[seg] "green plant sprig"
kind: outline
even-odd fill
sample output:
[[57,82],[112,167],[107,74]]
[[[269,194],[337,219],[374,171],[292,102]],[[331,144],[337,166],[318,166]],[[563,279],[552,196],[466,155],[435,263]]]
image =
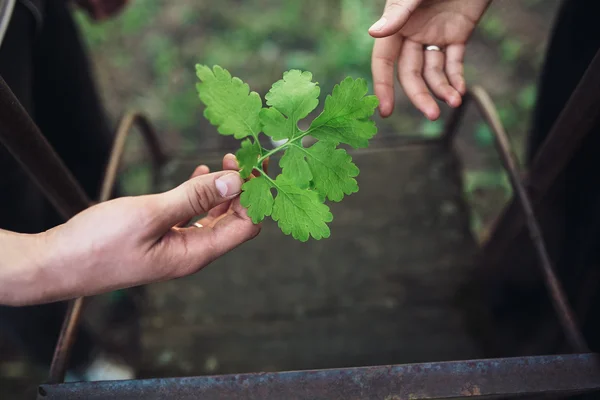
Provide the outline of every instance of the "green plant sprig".
[[[298,126],[299,121],[307,117],[318,106],[320,91],[318,83],[312,81],[312,74],[306,71],[292,70],[285,72],[282,79],[274,83],[265,97],[267,107],[263,107],[262,98],[255,92],[251,91],[248,85],[219,66],[209,67],[197,64],[196,72],[199,79],[197,89],[200,99],[205,105],[204,115],[221,135],[232,135],[241,141],[241,147],[236,153],[242,178],[248,179],[243,185],[240,200],[254,223],[259,223],[269,216],[275,221],[283,232],[303,242],[311,237],[317,240],[331,236],[328,224],[334,219],[325,200],[339,202],[346,196],[358,191],[358,185],[355,178],[359,175],[359,170],[348,153],[338,146],[343,143],[355,148],[368,147],[369,141],[378,131],[371,118],[378,104],[377,98],[371,95],[367,96],[368,87],[364,79],[347,78],[334,87],[332,94],[327,96],[323,110],[312,122],[307,130],[303,131]],[[283,153],[279,162],[282,172],[273,179],[262,168],[264,160],[279,152]],[[264,149],[259,142],[261,132],[274,140],[286,140],[282,144],[270,150]],[[309,147],[304,147],[302,139],[309,135],[317,141]],[[254,170],[259,172],[257,177],[249,179]]]

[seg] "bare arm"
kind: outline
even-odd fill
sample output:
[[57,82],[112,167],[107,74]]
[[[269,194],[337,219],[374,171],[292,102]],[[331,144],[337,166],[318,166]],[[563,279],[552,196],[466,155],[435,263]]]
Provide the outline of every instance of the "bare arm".
[[44,263],[43,259],[48,256],[48,252],[45,248],[46,243],[44,234],[20,234],[11,232],[4,230],[0,230],[0,304],[16,305],[20,303],[19,298],[24,295],[27,296],[32,292],[43,290],[43,279],[41,279],[42,267]]
[[[217,258],[257,235],[261,228],[253,224],[239,202],[242,181],[237,171],[237,163],[233,155],[227,155],[223,160],[223,171],[210,174],[206,166],[199,167],[191,179],[174,189],[161,194],[117,199],[91,207],[60,226],[38,235],[23,235],[0,230],[0,304],[21,305],[49,302],[97,294],[113,290],[180,277],[196,272]],[[180,227],[181,223],[207,213],[200,223],[202,227]]]

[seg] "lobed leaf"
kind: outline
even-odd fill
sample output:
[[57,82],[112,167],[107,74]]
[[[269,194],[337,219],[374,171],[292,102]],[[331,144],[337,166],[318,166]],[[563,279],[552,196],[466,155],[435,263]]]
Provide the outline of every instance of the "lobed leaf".
[[340,202],[345,195],[349,195],[359,191],[357,182],[354,178],[359,175],[359,169],[352,161],[351,156],[343,149],[336,149],[335,143],[319,141],[305,151],[307,155],[306,160],[313,177],[314,189],[331,201]]
[[262,108],[262,101],[258,93],[250,91],[249,86],[236,77],[232,77],[228,71],[216,65],[212,70],[208,67],[203,65],[196,65],[196,74],[200,81],[196,86],[200,100],[206,105],[204,116],[214,125],[218,128],[218,132],[224,135],[232,135],[239,140],[249,136],[257,137],[261,129],[259,113]]
[[284,175],[279,175],[275,181],[275,186],[278,193],[273,204],[272,215],[273,220],[277,221],[280,228],[285,234],[291,234],[294,238],[303,242],[307,241],[311,236],[315,239],[329,238],[330,234],[330,230],[326,223],[333,221],[333,216],[326,205],[320,200],[318,194],[312,190],[299,188],[295,183],[287,179]]
[[257,141],[253,141],[249,139],[245,139],[241,144],[241,148],[236,152],[236,156],[240,170],[240,174],[243,179],[248,178],[251,174],[256,165],[262,150],[260,145]]
[[271,184],[264,176],[259,176],[249,180],[242,185],[242,193],[240,197],[240,201],[241,205],[247,208],[248,215],[255,224],[263,221],[265,217],[272,214],[274,200],[271,191]]
[[376,96],[365,96],[368,90],[367,82],[363,79],[352,80],[349,76],[339,84],[335,86],[331,95],[327,96],[323,112],[313,121],[309,129],[310,135],[320,140],[347,144],[355,148],[368,147],[368,141],[376,134],[377,130],[374,122],[370,119],[379,103]]

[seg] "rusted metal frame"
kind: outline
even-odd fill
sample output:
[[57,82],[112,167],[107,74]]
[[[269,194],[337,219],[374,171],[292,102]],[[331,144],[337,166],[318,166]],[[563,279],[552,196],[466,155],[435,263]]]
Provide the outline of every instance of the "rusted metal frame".
[[588,352],[588,346],[578,326],[574,312],[568,302],[567,297],[550,258],[543,238],[541,229],[535,215],[533,206],[526,189],[521,180],[521,174],[512,152],[509,140],[494,105],[486,91],[480,87],[474,87],[467,93],[461,106],[454,114],[448,124],[444,136],[446,143],[450,144],[456,134],[458,125],[466,107],[473,102],[493,133],[496,147],[499,153],[501,161],[508,174],[515,196],[515,200],[521,208],[525,216],[525,222],[537,256],[546,287],[549,292],[553,305],[566,337],[573,350],[582,353]]
[[68,219],[87,208],[90,202],[85,193],[71,173],[50,145],[2,77],[0,77],[0,141],[33,180],[64,219]]
[[[99,202],[103,202],[110,199],[117,179],[118,171],[124,150],[127,137],[134,126],[138,127],[150,151],[153,169],[154,182],[156,186],[160,169],[167,160],[167,156],[162,150],[157,136],[148,119],[143,115],[137,112],[132,112],[127,114],[121,119],[114,140],[102,185]],[[76,329],[82,316],[84,298],[78,298],[70,301],[57,343],[53,357],[48,380],[49,383],[58,383],[64,381],[68,361],[75,338]]]
[[596,392],[600,391],[600,371],[598,354],[578,354],[444,362],[335,369],[175,378],[122,381],[86,382],[55,385],[40,385],[38,400],[111,399],[145,400],[164,399],[180,400],[213,399],[244,400],[322,400],[341,399],[348,400],[417,399],[504,398],[544,395],[544,398]]
[[149,120],[142,114],[138,112],[131,112],[123,116],[118,126],[114,140],[112,151],[106,169],[104,180],[102,185],[100,202],[105,201],[109,199],[115,183],[117,174],[124,150],[127,138],[133,127],[137,126],[144,139],[150,153],[150,157],[152,162],[153,178],[153,182],[154,186],[158,185],[158,181],[161,169],[167,161],[168,157],[161,147],[158,136]]
[[[587,135],[590,134],[600,119],[600,50],[595,56],[557,119],[543,145],[538,152],[530,167],[525,180],[532,203],[535,208],[540,204],[556,180],[569,163]],[[514,242],[524,231],[525,225],[517,199],[514,199],[504,210],[494,227],[488,239],[484,245],[485,253],[491,267],[501,267],[495,260],[500,260]]]

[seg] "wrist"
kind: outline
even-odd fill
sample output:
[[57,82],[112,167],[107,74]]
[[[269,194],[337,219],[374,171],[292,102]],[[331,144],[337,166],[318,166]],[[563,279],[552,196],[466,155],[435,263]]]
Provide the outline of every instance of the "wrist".
[[43,294],[46,283],[44,276],[44,261],[49,253],[47,246],[47,238],[45,233],[37,234],[21,234],[0,230],[0,248],[2,248],[2,256],[0,260],[0,303],[14,306],[30,304],[40,298]]

